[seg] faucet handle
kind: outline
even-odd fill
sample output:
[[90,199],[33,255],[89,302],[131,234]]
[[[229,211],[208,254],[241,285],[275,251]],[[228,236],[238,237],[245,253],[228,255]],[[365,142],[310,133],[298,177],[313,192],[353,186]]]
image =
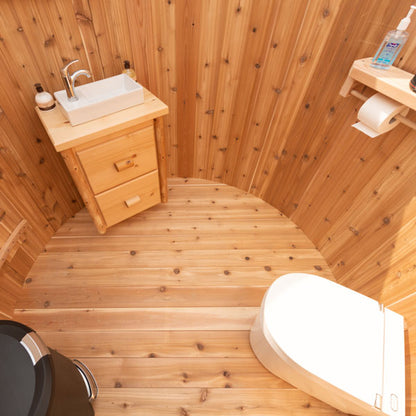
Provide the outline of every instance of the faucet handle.
[[67,77],[68,73],[68,67],[77,62],[79,62],[79,59],[75,59],[75,60],[70,61],[66,66],[61,69],[61,72],[63,76]]

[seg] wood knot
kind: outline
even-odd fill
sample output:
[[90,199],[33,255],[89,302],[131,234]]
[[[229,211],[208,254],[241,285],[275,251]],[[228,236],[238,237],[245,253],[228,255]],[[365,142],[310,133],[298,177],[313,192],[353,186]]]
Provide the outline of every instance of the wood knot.
[[180,415],[183,416],[189,416],[189,414],[187,410],[185,408],[181,407],[180,410]]
[[353,227],[351,226],[350,225],[349,230],[356,236],[360,235],[359,234],[359,231]]
[[122,386],[121,382],[117,381],[116,380],[114,387],[117,388],[121,388]]
[[50,306],[50,302],[48,300],[44,302],[44,308],[48,308]]
[[165,286],[161,286],[159,289],[159,291],[163,293],[163,292],[167,292],[165,291],[167,290]]
[[205,402],[207,400],[208,394],[208,389],[205,388],[201,390],[200,401],[201,402]]
[[131,257],[132,256],[136,255],[136,251],[132,250],[130,252]]
[[271,270],[271,267],[269,266],[264,266],[264,270],[268,272],[272,271]]
[[179,274],[180,273],[180,269],[178,268],[176,268],[173,270],[174,274]]
[[204,349],[204,345],[201,343],[197,343],[196,346],[199,351],[205,350]]
[[229,371],[225,370],[223,372],[223,376],[227,378],[228,378],[232,375],[231,374]]

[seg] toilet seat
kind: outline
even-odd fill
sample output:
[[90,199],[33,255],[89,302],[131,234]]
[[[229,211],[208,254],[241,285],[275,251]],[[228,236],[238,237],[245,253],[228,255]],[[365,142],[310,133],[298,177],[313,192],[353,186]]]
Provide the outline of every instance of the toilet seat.
[[282,276],[275,281],[266,293],[258,316],[251,332],[251,345],[259,359],[269,370],[297,387],[345,412],[355,414],[383,414],[400,416],[404,414],[404,352],[403,317],[383,307],[376,301],[329,280],[310,274],[295,273]]

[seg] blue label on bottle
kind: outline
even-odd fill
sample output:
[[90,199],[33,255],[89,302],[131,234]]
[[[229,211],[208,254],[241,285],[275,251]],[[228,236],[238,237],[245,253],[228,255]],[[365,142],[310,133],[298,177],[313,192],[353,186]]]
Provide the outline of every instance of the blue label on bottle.
[[399,48],[401,45],[401,43],[395,42],[387,42],[382,51],[377,59],[377,62],[388,64],[390,64],[394,61],[396,53],[397,53]]

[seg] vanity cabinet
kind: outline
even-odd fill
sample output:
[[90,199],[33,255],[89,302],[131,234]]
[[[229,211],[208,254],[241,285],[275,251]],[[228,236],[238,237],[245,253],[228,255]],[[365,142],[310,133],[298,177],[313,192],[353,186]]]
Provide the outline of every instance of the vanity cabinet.
[[161,202],[167,202],[166,160],[162,116],[168,113],[168,107],[149,91],[145,91],[145,102],[141,104],[77,126],[71,126],[58,107],[47,112],[36,109],[41,120],[56,150],[60,152],[99,232],[104,233],[109,227]]

